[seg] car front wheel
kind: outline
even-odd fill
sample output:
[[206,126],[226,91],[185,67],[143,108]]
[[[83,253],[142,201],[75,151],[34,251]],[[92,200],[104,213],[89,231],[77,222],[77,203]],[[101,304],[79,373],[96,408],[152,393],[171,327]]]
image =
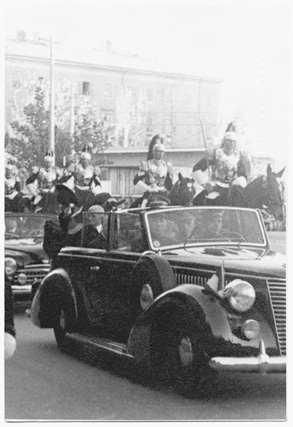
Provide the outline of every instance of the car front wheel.
[[167,358],[167,364],[169,367],[171,374],[173,386],[182,396],[189,398],[193,398],[202,394],[206,391],[206,387],[212,379],[212,374],[209,368],[196,331],[191,329],[188,319],[177,319],[177,321],[170,326],[168,337]]
[[55,337],[58,347],[63,348],[65,343],[67,332],[66,333],[65,322],[65,317],[63,309],[61,309],[59,315],[58,319],[54,328],[54,333]]

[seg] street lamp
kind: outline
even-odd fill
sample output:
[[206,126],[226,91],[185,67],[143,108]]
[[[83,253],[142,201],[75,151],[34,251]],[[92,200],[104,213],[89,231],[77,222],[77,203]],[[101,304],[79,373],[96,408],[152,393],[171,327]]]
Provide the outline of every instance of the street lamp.
[[53,165],[55,165],[55,133],[54,114],[55,107],[54,92],[55,92],[54,87],[54,61],[53,42],[53,38],[51,35],[50,40],[50,148],[54,154],[53,155]]

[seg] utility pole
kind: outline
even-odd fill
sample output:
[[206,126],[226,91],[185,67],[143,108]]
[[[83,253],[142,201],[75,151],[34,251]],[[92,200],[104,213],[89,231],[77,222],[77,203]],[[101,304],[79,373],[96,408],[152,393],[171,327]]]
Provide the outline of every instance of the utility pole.
[[55,99],[54,94],[55,96],[54,83],[54,61],[53,42],[53,38],[51,35],[50,40],[50,148],[54,154],[53,155],[53,165],[55,165],[55,122],[54,117],[55,103]]

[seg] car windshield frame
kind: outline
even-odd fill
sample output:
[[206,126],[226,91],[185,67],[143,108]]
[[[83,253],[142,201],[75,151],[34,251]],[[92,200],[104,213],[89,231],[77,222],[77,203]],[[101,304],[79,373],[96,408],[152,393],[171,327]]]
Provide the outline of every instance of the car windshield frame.
[[[146,232],[149,244],[151,250],[156,251],[167,250],[171,248],[180,248],[210,246],[225,246],[252,247],[260,249],[270,249],[269,242],[262,218],[259,210],[247,208],[229,207],[209,207],[201,206],[199,207],[165,207],[160,209],[150,210],[144,213]],[[168,218],[175,217],[185,220],[185,216],[192,213],[196,218],[196,214],[208,214],[216,211],[228,216],[234,215],[239,217],[244,224],[245,214],[249,220],[249,227],[246,223],[246,228],[250,230],[254,240],[247,240],[247,234],[242,238],[235,233],[232,237],[220,238],[199,238],[189,238],[179,240],[179,242],[172,242],[172,239],[163,243],[165,244],[158,244],[158,240],[152,238],[151,221],[154,215],[158,216],[163,215]],[[170,236],[170,229],[167,229],[166,236]],[[227,218],[225,223],[227,224]],[[178,226],[178,223],[174,225]]]
[[[17,242],[22,241],[25,243],[33,243],[33,241],[43,241],[44,237],[44,225],[47,220],[56,220],[57,216],[53,214],[31,213],[18,213],[7,212],[5,215],[5,224],[4,233],[5,243],[13,244],[13,241]],[[16,225],[16,229],[8,228],[8,223],[9,219],[12,224],[9,225]]]

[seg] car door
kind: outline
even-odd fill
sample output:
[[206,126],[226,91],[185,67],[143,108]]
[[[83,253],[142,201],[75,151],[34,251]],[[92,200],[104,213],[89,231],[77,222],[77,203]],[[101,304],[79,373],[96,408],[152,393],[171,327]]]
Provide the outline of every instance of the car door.
[[108,243],[109,245],[107,250],[94,250],[90,249],[87,254],[87,263],[86,280],[83,286],[83,292],[87,305],[87,310],[90,316],[91,326],[112,338],[119,339],[127,338],[134,321],[132,306],[129,303],[131,293],[132,281],[132,273],[141,254],[143,246],[133,248],[133,242],[137,240],[141,231],[140,216],[119,211],[110,214],[108,228]]

